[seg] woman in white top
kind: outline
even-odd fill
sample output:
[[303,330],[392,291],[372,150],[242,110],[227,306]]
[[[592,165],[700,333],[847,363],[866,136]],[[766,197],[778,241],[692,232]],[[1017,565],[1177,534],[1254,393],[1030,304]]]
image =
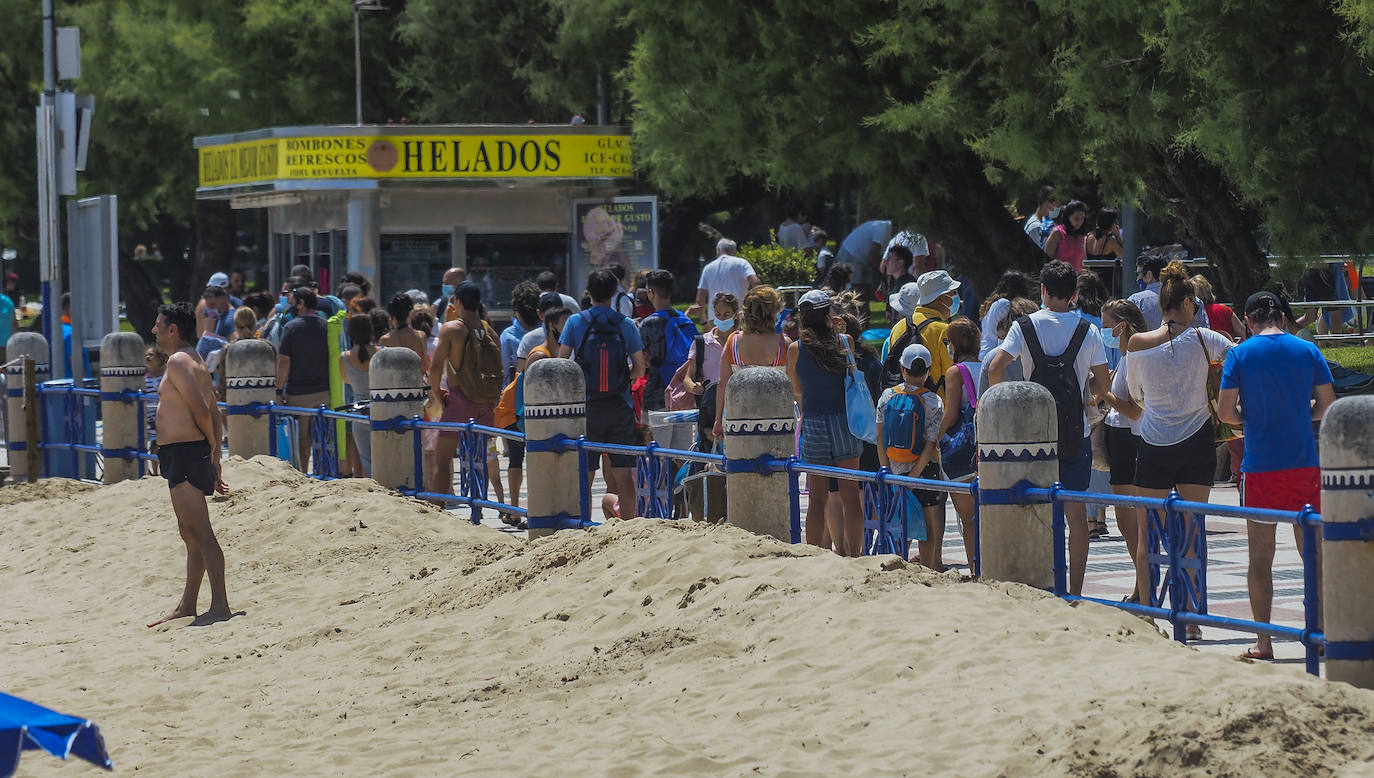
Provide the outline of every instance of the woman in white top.
[[[981,338],[978,328],[969,318],[959,317],[950,322],[945,335],[948,347],[955,364],[948,368],[944,377],[943,414],[939,429],[941,438],[950,432],[961,419],[972,419],[975,412],[978,391],[976,383],[983,365],[977,358]],[[972,567],[974,552],[973,520],[974,516],[974,498],[971,494],[950,493],[951,500],[960,521],[967,562]],[[963,463],[942,462],[945,477],[952,481],[969,482],[976,476],[975,462],[971,459]]]
[[[1186,501],[1207,502],[1214,482],[1215,464],[1215,433],[1209,410],[1207,383],[1211,362],[1222,361],[1233,344],[1228,338],[1212,330],[1195,327],[1192,323],[1197,307],[1196,292],[1182,263],[1174,260],[1162,272],[1159,299],[1163,319],[1160,328],[1132,337],[1127,350],[1130,361],[1127,382],[1130,392],[1128,403],[1140,407],[1139,428],[1141,439],[1134,482],[1141,497],[1165,498],[1175,488]],[[1190,624],[1188,632],[1191,639],[1200,634],[1200,630]],[[1133,416],[1128,404],[1120,409]]]
[[[1103,435],[1105,452],[1109,467],[1109,480],[1113,493],[1121,495],[1134,495],[1136,465],[1140,440],[1138,430],[1139,406],[1119,402],[1118,405],[1137,415],[1131,417],[1113,405],[1105,417]],[[1125,353],[1133,336],[1147,329],[1142,311],[1133,303],[1119,298],[1104,303],[1101,310],[1105,346]],[[1117,505],[1115,509],[1117,524],[1138,574],[1142,568],[1146,571],[1145,587],[1148,587],[1148,566],[1141,567],[1137,550],[1144,545],[1139,534],[1143,528],[1139,508]],[[1128,397],[1128,360],[1122,357],[1113,373],[1111,388],[1113,399]],[[1127,602],[1140,602],[1141,586],[1138,582]]]

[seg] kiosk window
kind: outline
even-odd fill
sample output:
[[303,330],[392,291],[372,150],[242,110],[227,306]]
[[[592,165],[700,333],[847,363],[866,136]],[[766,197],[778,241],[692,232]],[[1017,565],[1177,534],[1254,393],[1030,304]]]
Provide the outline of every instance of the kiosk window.
[[419,289],[425,292],[431,300],[437,297],[440,291],[443,273],[452,265],[452,236],[448,233],[438,234],[383,234],[380,240],[380,251],[382,287],[379,301],[384,304],[398,292]]
[[484,302],[492,309],[509,310],[512,288],[522,280],[532,280],[541,272],[549,270],[557,274],[570,295],[580,296],[586,281],[570,285],[566,276],[569,239],[567,234],[553,233],[549,234],[467,234],[466,241],[468,279],[481,287]]

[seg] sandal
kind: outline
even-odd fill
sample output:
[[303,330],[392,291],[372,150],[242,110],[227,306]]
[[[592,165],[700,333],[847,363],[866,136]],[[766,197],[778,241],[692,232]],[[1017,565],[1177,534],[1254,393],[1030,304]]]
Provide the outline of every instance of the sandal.
[[1192,624],[1188,624],[1185,631],[1186,641],[1198,641],[1202,639],[1202,630],[1198,625]]
[[499,513],[499,517],[502,523],[508,526],[519,527],[521,523],[521,517],[512,513],[503,511]]
[[1109,535],[1109,531],[1105,521],[1095,520],[1090,523],[1089,535],[1090,539],[1098,539]]

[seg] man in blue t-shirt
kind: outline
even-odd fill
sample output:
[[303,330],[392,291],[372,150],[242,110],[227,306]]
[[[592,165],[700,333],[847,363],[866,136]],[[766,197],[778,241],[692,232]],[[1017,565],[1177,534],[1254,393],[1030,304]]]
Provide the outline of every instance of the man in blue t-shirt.
[[[559,341],[559,357],[577,360],[587,377],[586,438],[593,442],[630,446],[639,445],[638,426],[630,387],[646,371],[646,359],[640,334],[633,320],[609,307],[618,288],[618,280],[609,269],[598,269],[588,277],[587,290],[592,302],[592,307],[568,318]],[[635,463],[633,455],[611,454],[605,478],[608,490],[618,495],[620,516],[632,516],[635,497],[634,479],[631,471]],[[620,353],[627,362],[618,364],[619,360],[596,360],[589,354],[597,344],[604,344],[604,353]],[[594,478],[600,457],[588,457],[589,478]],[[606,333],[594,333],[594,325],[599,325]],[[593,334],[597,334],[596,341],[589,341]]]
[[[1297,512],[1308,503],[1320,510],[1320,472],[1313,422],[1320,420],[1335,398],[1330,369],[1316,346],[1288,333],[1281,303],[1271,292],[1261,291],[1247,299],[1244,312],[1252,337],[1230,351],[1224,363],[1217,412],[1222,422],[1244,426],[1241,495],[1245,506]],[[1275,525],[1251,521],[1246,523],[1249,546],[1248,591],[1254,619],[1263,623],[1270,620],[1273,596],[1272,565],[1275,549]],[[1270,636],[1258,635],[1256,643],[1241,656],[1254,659],[1273,659]],[[1301,551],[1302,535],[1294,524],[1295,539]]]

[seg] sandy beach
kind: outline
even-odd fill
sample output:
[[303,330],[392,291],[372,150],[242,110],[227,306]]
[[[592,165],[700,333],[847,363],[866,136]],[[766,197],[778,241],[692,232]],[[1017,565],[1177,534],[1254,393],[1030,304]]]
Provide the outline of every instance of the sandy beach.
[[[96,488],[57,480],[0,488],[0,634],[5,642],[0,689],[100,723],[117,772],[154,776],[361,775],[1061,775],[1374,775],[1374,693],[1179,646],[1139,619],[1104,607],[1073,606],[1026,587],[934,574],[888,556],[846,561],[826,552],[689,522],[630,521],[527,543],[388,492],[370,481],[311,482],[275,459],[227,462],[230,496],[211,501],[212,520],[226,553],[232,621],[201,628],[184,619],[150,630],[143,625],[171,609],[181,589],[184,554],[161,478]],[[93,774],[93,769],[29,752],[20,767],[28,775]]]

